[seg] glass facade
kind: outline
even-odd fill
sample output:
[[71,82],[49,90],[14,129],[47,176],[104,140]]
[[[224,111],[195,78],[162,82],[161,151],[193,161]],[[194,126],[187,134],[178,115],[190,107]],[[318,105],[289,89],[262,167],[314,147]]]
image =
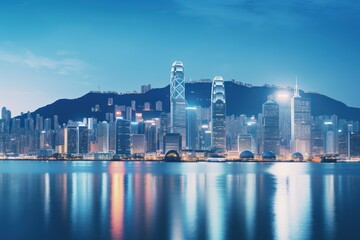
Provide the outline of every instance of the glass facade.
[[212,85],[211,96],[211,112],[212,118],[211,123],[212,121],[212,147],[215,151],[220,152],[224,152],[226,147],[226,105],[224,79],[220,76],[216,76],[213,81]]
[[178,61],[175,61],[172,66],[171,70],[170,83],[170,108],[171,114],[170,112],[170,117],[171,133],[177,133],[181,134],[183,140],[182,145],[186,147],[186,114],[185,87],[184,68],[182,62]]

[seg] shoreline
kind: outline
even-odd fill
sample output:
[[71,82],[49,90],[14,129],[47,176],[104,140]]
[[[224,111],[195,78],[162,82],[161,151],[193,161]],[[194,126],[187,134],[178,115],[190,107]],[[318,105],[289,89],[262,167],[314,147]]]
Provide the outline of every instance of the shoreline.
[[[185,163],[319,163],[319,162],[309,161],[305,161],[283,160],[270,160],[266,161],[260,160],[237,160],[215,161],[200,160],[194,161],[169,161],[153,159],[148,159],[144,160],[134,159],[115,160],[111,159],[112,160],[96,159],[61,159],[31,158],[4,158],[0,160],[1,161],[35,161],[44,162],[42,161],[50,162],[54,161],[55,162],[156,162]],[[320,162],[322,163],[360,163],[360,160],[337,160],[337,162]]]

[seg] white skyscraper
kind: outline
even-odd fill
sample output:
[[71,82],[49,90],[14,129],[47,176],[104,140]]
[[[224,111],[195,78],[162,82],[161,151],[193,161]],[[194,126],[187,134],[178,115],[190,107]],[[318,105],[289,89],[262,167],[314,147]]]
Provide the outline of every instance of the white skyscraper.
[[178,61],[175,61],[172,66],[171,70],[170,83],[170,127],[171,133],[177,133],[181,134],[182,140],[182,146],[186,146],[186,112],[185,107],[186,109],[185,92],[185,87],[184,68],[182,62]]
[[226,130],[225,126],[226,112],[226,105],[224,79],[220,76],[216,76],[212,82],[211,99],[211,112],[212,120],[211,118],[212,128],[211,127],[212,135],[212,148],[219,152],[224,152],[226,148]]
[[311,153],[311,103],[310,99],[306,98],[301,98],[298,87],[297,82],[294,89],[294,95],[291,101],[291,144],[290,142],[292,152],[299,152],[308,157]]
[[106,153],[109,152],[109,126],[107,122],[105,121],[102,122],[98,124],[98,130],[97,147],[98,152]]

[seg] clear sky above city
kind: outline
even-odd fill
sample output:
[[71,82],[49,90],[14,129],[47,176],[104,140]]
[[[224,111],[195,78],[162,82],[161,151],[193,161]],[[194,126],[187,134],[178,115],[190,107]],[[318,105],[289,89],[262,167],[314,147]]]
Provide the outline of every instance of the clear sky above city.
[[15,115],[23,111],[31,111],[61,98],[76,98],[92,90],[98,90],[125,91],[140,90],[140,85],[149,83],[154,87],[162,87],[169,83],[170,70],[173,60],[181,60],[184,64],[187,79],[212,78],[216,75],[222,75],[225,80],[234,79],[255,85],[272,84],[286,87],[294,84],[296,75],[298,76],[300,88],[306,91],[316,91],[342,101],[351,106],[360,107],[360,37],[360,2],[356,0],[267,0],[261,1],[239,0],[151,0],[114,1],[106,0],[3,0],[0,7],[0,106],[7,106]]

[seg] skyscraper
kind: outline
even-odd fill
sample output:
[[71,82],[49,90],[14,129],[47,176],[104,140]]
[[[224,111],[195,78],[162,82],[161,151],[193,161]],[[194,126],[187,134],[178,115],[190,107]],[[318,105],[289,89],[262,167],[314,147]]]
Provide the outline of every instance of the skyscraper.
[[117,119],[116,120],[116,154],[120,155],[120,157],[129,157],[131,153],[130,144],[130,121],[125,120],[120,118],[119,118]]
[[262,150],[263,152],[268,151],[272,151],[273,153],[278,155],[280,152],[280,140],[279,136],[280,132],[279,125],[279,106],[272,98],[268,98],[270,99],[264,103],[262,108]]
[[196,107],[191,106],[187,106],[189,107],[186,107],[186,128],[187,132],[186,133],[186,147],[187,149],[196,150],[197,148],[198,137],[198,133],[197,114]]
[[160,148],[161,152],[165,152],[164,151],[163,145],[164,147],[163,141],[164,137],[168,130],[168,115],[164,112],[163,111],[160,115],[160,127],[158,131],[159,150]]
[[212,120],[211,118],[212,128],[211,127],[212,135],[212,148],[218,152],[224,152],[226,147],[226,126],[225,122],[226,116],[226,105],[224,79],[220,76],[216,76],[212,82],[211,99],[211,114]]
[[185,92],[185,87],[184,68],[182,62],[178,61],[175,61],[172,66],[171,70],[170,83],[170,127],[172,133],[177,133],[181,134],[182,138],[182,146],[186,146],[186,112],[185,107],[186,109]]
[[66,135],[64,136],[66,141],[66,153],[70,155],[73,154],[78,154],[79,152],[79,134],[78,129],[76,125],[68,125],[66,131]]
[[311,153],[311,103],[310,99],[306,98],[302,98],[299,93],[297,81],[294,90],[294,95],[291,101],[291,144],[290,142],[292,152],[299,152],[308,157]]
[[84,154],[89,152],[89,130],[87,126],[83,124],[81,124],[78,126],[79,142],[78,147],[79,151],[78,153]]
[[98,123],[98,130],[97,135],[98,133],[97,142],[97,151],[102,153],[106,153],[109,152],[109,126],[107,122],[105,121]]

